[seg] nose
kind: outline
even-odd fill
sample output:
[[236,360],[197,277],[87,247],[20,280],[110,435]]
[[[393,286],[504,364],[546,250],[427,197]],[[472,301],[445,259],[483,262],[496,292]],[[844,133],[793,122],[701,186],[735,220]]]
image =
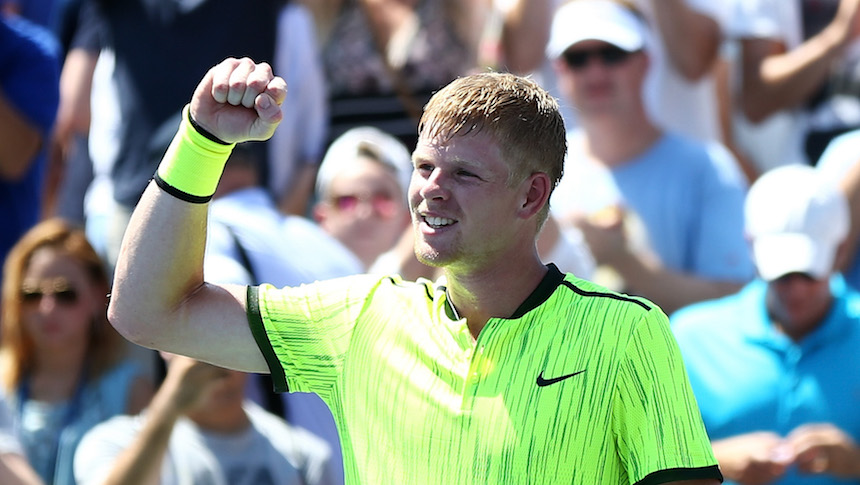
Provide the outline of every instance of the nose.
[[446,200],[449,196],[449,192],[446,185],[445,175],[437,168],[431,172],[429,176],[424,179],[421,187],[418,193],[425,199],[435,199]]
[[38,309],[39,313],[45,314],[49,314],[57,309],[58,303],[57,299],[54,293],[45,293],[40,299],[38,305]]

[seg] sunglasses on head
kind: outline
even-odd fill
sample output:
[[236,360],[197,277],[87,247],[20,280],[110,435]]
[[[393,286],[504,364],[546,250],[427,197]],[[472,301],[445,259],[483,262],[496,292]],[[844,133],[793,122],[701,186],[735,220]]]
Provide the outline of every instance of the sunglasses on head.
[[72,288],[61,288],[53,291],[46,292],[38,289],[24,289],[21,293],[22,300],[24,304],[34,304],[38,303],[46,296],[52,296],[58,304],[73,305],[78,301],[78,294],[76,290]]
[[351,212],[356,210],[360,204],[369,204],[376,213],[384,217],[389,217],[395,214],[397,202],[389,194],[374,194],[369,197],[362,197],[355,195],[349,195],[337,196],[332,199],[334,207],[341,212]]
[[586,66],[594,56],[607,66],[615,66],[625,61],[633,53],[612,45],[600,47],[591,49],[580,49],[582,50],[571,49],[564,52],[562,56],[567,65],[573,69],[580,69]]

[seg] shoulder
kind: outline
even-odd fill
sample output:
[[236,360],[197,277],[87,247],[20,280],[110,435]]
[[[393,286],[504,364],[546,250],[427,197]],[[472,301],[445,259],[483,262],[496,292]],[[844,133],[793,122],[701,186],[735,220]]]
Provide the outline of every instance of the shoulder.
[[638,321],[652,314],[663,315],[662,311],[652,302],[644,298],[616,292],[590,281],[582,279],[568,273],[560,283],[558,291],[563,295],[563,299],[554,303],[554,308],[558,311],[565,311],[576,310],[587,318],[598,317],[604,319],[608,318],[616,322],[633,322]]
[[688,173],[694,172],[711,179],[729,182],[740,185],[745,184],[743,174],[736,159],[724,145],[718,142],[705,142],[675,133],[666,133],[653,152],[655,158],[671,163],[674,167],[683,170]]
[[60,48],[57,41],[48,30],[23,18],[15,17],[6,17],[0,21],[0,37],[3,41],[5,51],[12,52],[26,53],[40,57],[54,60],[58,59]]
[[687,334],[704,335],[714,330],[727,331],[731,327],[744,324],[757,315],[763,302],[764,294],[760,292],[758,287],[760,282],[756,280],[750,283],[739,292],[720,298],[694,303],[679,309],[670,316],[670,325],[676,336],[682,336]]
[[108,443],[123,445],[131,442],[133,438],[139,431],[142,425],[142,417],[139,415],[126,415],[116,415],[106,419],[95,425],[87,431],[78,447],[83,448],[94,446],[101,446]]

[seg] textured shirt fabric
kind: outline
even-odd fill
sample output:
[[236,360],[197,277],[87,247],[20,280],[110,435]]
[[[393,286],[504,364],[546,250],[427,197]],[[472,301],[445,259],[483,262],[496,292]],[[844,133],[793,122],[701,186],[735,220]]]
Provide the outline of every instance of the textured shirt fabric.
[[[699,403],[706,428],[711,439],[718,440],[749,432],[771,431],[784,436],[799,426],[812,423],[831,423],[845,432],[856,442],[860,442],[860,415],[857,411],[860,400],[860,368],[857,351],[860,346],[860,294],[846,286],[842,277],[836,276],[830,282],[835,301],[821,326],[797,343],[775,328],[767,314],[765,303],[767,284],[761,280],[752,281],[739,293],[716,300],[694,304],[673,314],[671,324],[688,370],[691,384]],[[857,479],[842,482],[832,477],[802,474],[792,467],[784,478],[773,483],[780,485],[831,485],[839,483],[857,483]]]
[[[290,426],[282,420],[250,402],[244,406],[252,425],[247,430],[233,434],[206,433],[185,417],[177,422],[171,435],[166,456],[161,468],[160,485],[330,485],[325,473],[325,463],[329,456],[329,449],[323,441],[302,429]],[[75,457],[75,473],[78,485],[101,484],[121,452],[132,444],[142,428],[146,418],[145,414],[138,416],[117,416],[95,427],[83,440]]]
[[248,291],[249,322],[278,388],[319,393],[333,411],[343,442],[347,483],[490,484],[561,483],[576,484],[654,483],[720,476],[665,315],[648,301],[616,294],[550,266],[545,278],[510,318],[491,318],[475,341],[464,320],[455,318],[446,298],[445,280],[405,282],[396,277],[354,276],[296,288],[250,287]]

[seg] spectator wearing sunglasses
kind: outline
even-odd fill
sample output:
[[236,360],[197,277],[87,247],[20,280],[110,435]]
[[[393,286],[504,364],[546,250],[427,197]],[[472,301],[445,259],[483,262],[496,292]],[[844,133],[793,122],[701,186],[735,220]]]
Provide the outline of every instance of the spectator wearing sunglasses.
[[754,275],[743,232],[743,200],[747,184],[732,155],[721,145],[702,142],[663,130],[649,117],[643,97],[643,85],[650,67],[649,32],[637,13],[626,6],[609,0],[577,0],[561,7],[554,18],[548,52],[554,63],[561,91],[577,112],[579,126],[568,134],[569,149],[565,165],[566,174],[552,198],[553,215],[565,226],[579,227],[597,263],[595,279],[615,289],[647,297],[669,312],[693,302],[725,295],[737,290]]
[[847,246],[844,241],[849,231],[849,210],[847,201],[834,182],[812,167],[797,164],[770,169],[753,184],[746,201],[746,224],[759,277],[732,296],[693,305],[675,313],[671,320],[709,436],[727,484],[748,483],[830,485],[840,483],[857,483],[860,475],[860,414],[856,411],[860,389],[860,368],[857,364],[857,350],[860,345],[860,296],[835,269]]
[[380,256],[392,249],[410,226],[410,219],[406,196],[413,168],[410,152],[398,139],[374,127],[363,126],[349,130],[332,142],[323,159],[318,173],[315,193],[317,201],[313,209],[314,218],[326,232],[342,243],[348,251],[360,260],[364,270],[370,269]]
[[72,461],[77,444],[88,429],[113,415],[138,412],[147,404],[153,392],[153,387],[141,370],[123,355],[127,345],[106,320],[108,282],[102,261],[87,241],[83,232],[58,219],[52,219],[40,223],[24,234],[10,252],[4,267],[2,337],[0,345],[2,391],[20,425],[20,437],[27,460],[46,483],[73,484]]

